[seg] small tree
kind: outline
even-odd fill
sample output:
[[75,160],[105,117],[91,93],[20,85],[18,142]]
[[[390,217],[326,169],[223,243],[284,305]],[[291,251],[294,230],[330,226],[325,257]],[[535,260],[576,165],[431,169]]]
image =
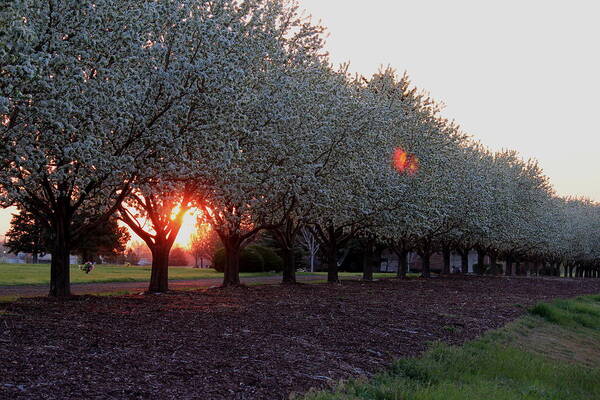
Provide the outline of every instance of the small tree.
[[[100,257],[113,259],[123,255],[130,237],[126,228],[119,226],[115,218],[110,218],[106,223],[97,225],[74,240],[71,245],[72,252],[81,256],[83,262],[92,261],[98,261]],[[52,248],[51,233],[45,226],[37,221],[33,214],[25,211],[13,215],[10,228],[6,235],[7,239],[6,244],[10,251],[16,253],[31,253],[33,257],[33,262],[37,263],[38,255],[44,255]],[[74,222],[75,226],[83,223],[79,215]],[[93,215],[86,218],[94,218]]]
[[39,223],[35,219],[31,213],[23,212],[12,215],[10,227],[6,235],[6,240],[5,244],[11,253],[31,253],[33,257],[33,263],[37,264],[38,260],[38,256],[42,256],[49,252],[49,242],[48,231]]
[[169,265],[172,266],[188,266],[189,264],[186,250],[182,247],[176,246],[171,251],[169,255]]
[[199,224],[196,232],[191,237],[188,249],[189,253],[194,259],[194,268],[204,268],[204,259],[208,259],[213,263],[212,259],[217,249],[222,246],[218,234],[207,224]]
[[305,227],[301,229],[301,236],[299,240],[301,244],[306,250],[308,253],[309,260],[310,272],[314,272],[315,265],[315,259],[319,251],[320,246],[314,235],[310,229]]
[[112,217],[105,223],[98,225],[88,233],[80,237],[73,245],[73,252],[81,257],[83,262],[98,262],[100,257],[110,260],[115,260],[124,257],[127,245],[131,237],[126,227],[118,225],[116,218]]

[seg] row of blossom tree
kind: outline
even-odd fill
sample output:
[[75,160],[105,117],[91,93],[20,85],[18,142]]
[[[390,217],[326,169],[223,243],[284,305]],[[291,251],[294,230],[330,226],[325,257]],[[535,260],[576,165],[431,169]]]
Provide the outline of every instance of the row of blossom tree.
[[600,255],[600,214],[598,205],[583,199],[565,199],[556,196],[535,161],[522,161],[514,151],[493,153],[468,138],[457,125],[441,117],[439,104],[388,68],[370,78],[348,75],[346,66],[332,68],[323,49],[323,29],[301,15],[295,2],[284,0],[77,0],[10,0],[8,7],[0,7],[0,105],[1,125],[0,204],[29,212],[53,237],[50,296],[70,296],[69,254],[76,239],[116,215],[149,245],[153,259],[150,292],[168,290],[168,256],[186,212],[193,207],[200,209],[219,236],[226,251],[225,286],[239,284],[239,252],[263,230],[271,230],[284,252],[284,282],[295,283],[294,245],[300,232],[310,229],[327,258],[329,282],[338,282],[336,251],[352,238],[361,238],[367,250],[383,243],[400,255],[402,275],[406,270],[406,252],[416,250],[423,260],[423,276],[429,276],[429,258],[434,251],[460,251],[466,269],[468,250],[506,259],[508,274],[514,261],[537,260],[596,272]]

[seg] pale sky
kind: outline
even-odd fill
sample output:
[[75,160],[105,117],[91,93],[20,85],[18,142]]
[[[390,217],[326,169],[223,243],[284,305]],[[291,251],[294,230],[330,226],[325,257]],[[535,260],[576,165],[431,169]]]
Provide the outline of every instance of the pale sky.
[[329,35],[327,47],[334,63],[350,62],[352,71],[367,75],[377,71],[380,65],[390,65],[400,72],[407,71],[417,86],[430,92],[433,97],[446,104],[445,116],[458,121],[465,131],[494,150],[508,148],[518,150],[525,158],[536,157],[560,194],[584,195],[600,201],[600,130],[597,118],[600,107],[600,2],[576,0],[567,1],[511,0],[497,1],[475,0],[421,0],[405,1],[383,0],[358,1],[338,0],[298,0],[308,13],[328,27]]
[[[298,0],[308,13],[328,27],[329,35],[327,48],[334,63],[351,62],[351,70],[367,75],[388,64],[400,72],[407,71],[417,86],[430,92],[433,97],[447,105],[445,115],[458,121],[466,131],[494,150],[509,148],[517,150],[525,157],[537,157],[559,194],[583,195],[600,201],[600,131],[596,115],[600,107],[600,25],[597,21],[600,11],[600,2],[577,0],[566,1],[516,0],[495,1],[477,0],[419,0],[407,1],[385,0],[356,1],[342,0]],[[0,209],[0,235],[8,228],[10,212]]]

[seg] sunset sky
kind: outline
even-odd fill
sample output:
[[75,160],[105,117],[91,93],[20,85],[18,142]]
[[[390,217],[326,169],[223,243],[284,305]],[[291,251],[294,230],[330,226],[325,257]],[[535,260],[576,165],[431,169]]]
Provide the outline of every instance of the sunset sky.
[[[559,194],[584,195],[600,202],[600,130],[596,118],[600,103],[600,56],[598,49],[600,4],[592,1],[472,1],[408,1],[372,0],[368,2],[341,0],[299,0],[308,13],[328,27],[329,35],[327,47],[335,64],[351,61],[351,70],[369,76],[382,65],[390,65],[400,72],[407,70],[417,87],[428,90],[432,96],[447,105],[445,115],[458,121],[467,132],[494,150],[509,148],[518,150],[525,157],[537,157]],[[10,210],[0,210],[0,235],[8,228]]]

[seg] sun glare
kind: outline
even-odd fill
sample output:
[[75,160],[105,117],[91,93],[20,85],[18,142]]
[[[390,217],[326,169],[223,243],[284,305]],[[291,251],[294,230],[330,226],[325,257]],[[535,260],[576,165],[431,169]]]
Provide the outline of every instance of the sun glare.
[[184,215],[183,222],[177,237],[175,243],[183,247],[188,247],[190,243],[191,236],[197,231],[197,224],[196,224],[198,212],[196,209],[192,209]]
[[[179,231],[176,239],[174,245],[181,247],[188,247],[191,241],[191,237],[197,230],[197,218],[200,212],[199,210],[192,208],[184,215],[181,227]],[[126,227],[131,235],[130,244],[134,242],[138,242],[143,243],[142,239],[132,230],[123,222],[119,221],[119,225]],[[147,226],[147,221],[146,223],[142,222],[142,226]],[[176,215],[177,211],[176,209],[173,215]]]
[[418,172],[419,168],[419,160],[414,154],[410,154],[398,146],[395,150],[392,157],[393,159],[393,165],[396,170],[400,173],[404,173],[408,175],[413,176]]

